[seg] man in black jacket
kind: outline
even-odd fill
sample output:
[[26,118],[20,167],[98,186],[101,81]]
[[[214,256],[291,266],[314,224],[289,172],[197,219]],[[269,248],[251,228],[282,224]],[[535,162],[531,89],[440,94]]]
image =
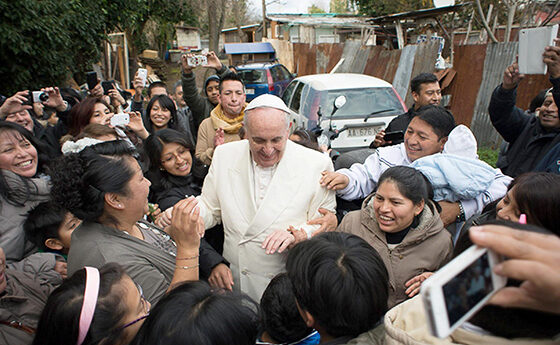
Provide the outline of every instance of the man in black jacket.
[[[514,63],[505,69],[502,84],[495,88],[490,101],[489,110],[490,118],[494,127],[510,145],[504,160],[498,167],[507,175],[515,177],[525,172],[534,170],[536,166],[553,146],[560,142],[560,120],[558,116],[558,108],[555,102],[552,90],[547,93],[544,103],[540,108],[538,117],[529,115],[515,106],[517,85],[525,75],[519,74],[518,63]],[[550,74],[550,80],[555,90],[560,89],[560,59],[548,59],[543,60],[548,66]],[[560,47],[546,47],[554,49],[555,54],[560,54]]]
[[404,139],[387,142],[383,139],[385,133],[389,132],[400,131],[405,132],[410,122],[415,115],[416,110],[425,105],[439,105],[441,98],[441,89],[437,77],[432,73],[422,73],[411,79],[411,93],[414,100],[414,103],[411,108],[407,112],[396,117],[391,121],[385,130],[378,133],[373,143],[373,147],[377,148],[381,146],[394,145],[402,143]]

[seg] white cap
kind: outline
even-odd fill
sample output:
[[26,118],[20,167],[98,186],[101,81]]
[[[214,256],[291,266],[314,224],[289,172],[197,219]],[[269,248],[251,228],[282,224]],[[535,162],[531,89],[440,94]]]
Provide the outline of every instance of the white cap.
[[264,94],[257,97],[250,102],[245,109],[245,111],[263,107],[273,108],[278,109],[287,113],[291,112],[285,104],[282,99],[277,96],[269,94]]

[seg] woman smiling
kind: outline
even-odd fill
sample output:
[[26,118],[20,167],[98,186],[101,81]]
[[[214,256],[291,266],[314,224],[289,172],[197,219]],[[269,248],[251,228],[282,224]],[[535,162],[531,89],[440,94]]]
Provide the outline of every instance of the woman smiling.
[[25,240],[23,225],[27,212],[41,202],[49,199],[49,186],[47,180],[38,176],[43,158],[41,145],[29,131],[17,124],[1,120],[0,125],[0,223],[0,247],[4,248],[6,256],[8,262],[19,261],[32,252],[35,247]]
[[453,248],[450,233],[444,228],[435,203],[431,199],[433,193],[430,184],[422,174],[413,168],[402,166],[388,168],[381,176],[376,193],[365,199],[361,210],[348,213],[342,221],[337,230],[360,236],[376,249],[386,265],[389,275],[389,308],[418,293],[421,283],[450,258]]
[[176,283],[187,280],[197,280],[199,269],[199,251],[201,231],[197,201],[193,198],[183,200],[174,207],[172,222],[168,229],[169,235],[153,225],[141,220],[148,210],[148,196],[150,183],[143,175],[139,165],[134,156],[135,151],[122,141],[109,141],[86,147],[83,151],[65,156],[54,164],[51,174],[53,184],[52,191],[53,200],[66,208],[84,222],[73,232],[68,257],[68,270],[70,275],[85,266],[99,267],[109,262],[119,262],[132,279],[141,286],[149,302],[155,302]]

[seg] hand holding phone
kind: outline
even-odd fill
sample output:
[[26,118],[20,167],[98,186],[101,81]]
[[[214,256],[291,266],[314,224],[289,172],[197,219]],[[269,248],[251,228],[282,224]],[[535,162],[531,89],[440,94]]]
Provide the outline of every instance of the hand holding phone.
[[494,273],[493,268],[503,260],[502,256],[490,250],[473,245],[423,282],[421,288],[421,293],[425,308],[429,327],[432,334],[440,338],[445,338],[458,327],[472,316],[500,289],[505,286],[507,279]]

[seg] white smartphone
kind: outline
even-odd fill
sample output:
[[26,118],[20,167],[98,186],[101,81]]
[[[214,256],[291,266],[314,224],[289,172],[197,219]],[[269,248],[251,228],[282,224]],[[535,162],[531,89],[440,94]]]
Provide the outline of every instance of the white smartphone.
[[138,71],[138,78],[139,76],[142,80],[144,88],[146,85],[148,73],[147,69],[141,68],[139,68]]
[[110,122],[113,127],[117,127],[118,126],[123,127],[129,124],[130,118],[129,119],[129,114],[125,113],[118,113],[120,114],[116,114],[111,117]]
[[193,55],[195,56],[191,56],[187,57],[187,61],[189,66],[193,66],[194,67],[200,65],[208,65],[207,58],[205,55]]
[[440,338],[445,338],[458,327],[476,313],[490,298],[495,292],[505,286],[507,278],[496,275],[493,271],[493,267],[503,260],[501,256],[487,249],[473,245],[443,267],[421,284],[421,295],[423,300],[429,327],[432,334]]

